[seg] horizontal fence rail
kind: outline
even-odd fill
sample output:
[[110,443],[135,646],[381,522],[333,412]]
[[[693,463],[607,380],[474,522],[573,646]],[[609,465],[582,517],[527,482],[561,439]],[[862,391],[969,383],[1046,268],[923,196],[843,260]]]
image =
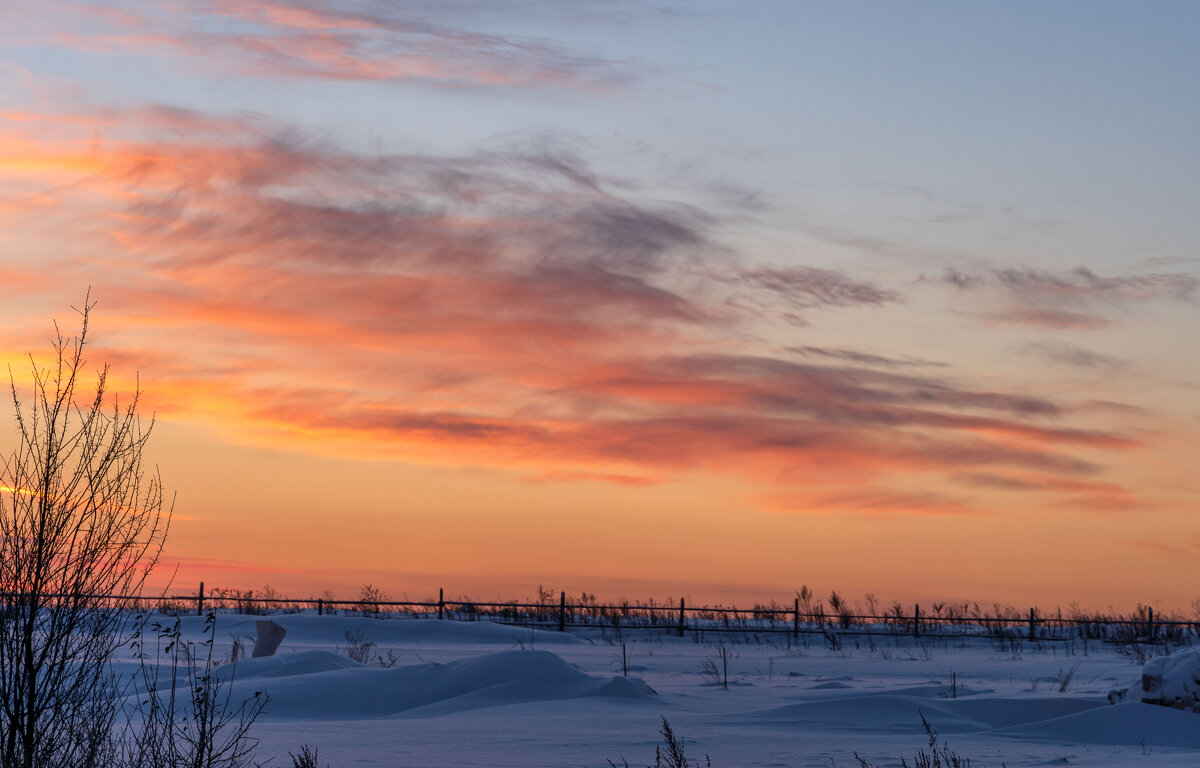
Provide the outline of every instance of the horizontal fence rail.
[[121,608],[177,614],[219,612],[258,615],[310,612],[320,615],[346,614],[379,618],[482,621],[562,631],[592,629],[616,631],[648,630],[677,635],[733,632],[786,634],[796,639],[803,635],[823,635],[834,645],[840,635],[870,635],[950,638],[983,637],[1006,641],[1051,641],[1096,640],[1113,643],[1190,644],[1200,639],[1200,620],[1156,618],[1153,609],[1140,607],[1136,617],[1042,615],[1035,607],[1024,614],[996,609],[997,615],[953,612],[923,612],[919,604],[906,610],[897,604],[890,612],[879,614],[827,610],[822,604],[802,604],[798,597],[790,607],[771,602],[751,608],[688,605],[683,597],[676,603],[639,602],[610,604],[568,601],[564,591],[556,602],[545,593],[539,602],[447,600],[440,589],[437,600],[341,599],[280,597],[271,592],[260,597],[251,591],[213,590],[206,595],[203,582],[195,594],[157,596],[0,593],[4,611],[59,600],[86,600]]

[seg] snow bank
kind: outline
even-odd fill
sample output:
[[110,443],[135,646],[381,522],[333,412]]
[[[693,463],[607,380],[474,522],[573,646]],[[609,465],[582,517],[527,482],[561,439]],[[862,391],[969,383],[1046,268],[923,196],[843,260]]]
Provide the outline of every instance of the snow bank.
[[1200,713],[1200,649],[1188,648],[1167,656],[1156,658],[1144,665],[1140,681],[1127,689],[1116,690],[1109,693],[1109,702],[1134,701],[1159,705]]
[[394,716],[432,716],[512,703],[598,697],[643,699],[654,692],[638,678],[602,677],[586,674],[548,651],[502,651],[444,664],[429,663],[393,668],[364,667],[328,651],[311,651],[246,660],[237,665],[235,698],[263,689],[271,696],[266,718],[334,720]]
[[1190,648],[1165,657],[1154,659],[1143,667],[1142,684],[1142,702],[1155,703],[1200,712],[1200,704],[1196,703],[1200,695],[1200,649]]

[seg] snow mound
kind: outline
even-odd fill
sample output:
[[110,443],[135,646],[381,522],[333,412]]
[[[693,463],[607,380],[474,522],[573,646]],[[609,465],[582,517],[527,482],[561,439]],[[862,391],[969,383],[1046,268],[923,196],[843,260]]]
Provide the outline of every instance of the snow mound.
[[1154,659],[1143,666],[1141,679],[1130,688],[1111,691],[1108,698],[1113,703],[1140,699],[1144,703],[1155,704],[1200,713],[1200,648],[1188,648],[1167,656]]
[[911,733],[925,716],[941,733],[970,733],[1038,723],[1078,714],[1104,705],[1097,702],[1065,697],[1022,698],[986,697],[951,699],[882,693],[862,694],[789,705],[746,715],[747,720],[782,725],[808,725],[830,729],[903,733]]
[[1200,747],[1200,731],[1195,726],[1195,717],[1189,712],[1182,712],[1160,707],[1146,707],[1132,699],[1114,706],[1102,705],[1069,715],[998,730],[993,733],[1061,743],[1121,745],[1130,747],[1145,746],[1195,750]]
[[515,703],[597,697],[643,699],[655,692],[638,678],[600,677],[586,674],[548,651],[504,651],[444,664],[429,663],[388,669],[362,666],[322,650],[242,661],[237,667],[235,696],[245,696],[261,690],[271,695],[265,717],[269,719],[310,719],[331,720],[399,716],[412,717],[442,715],[473,709]]
[[1142,701],[1200,712],[1200,705],[1196,702],[1200,696],[1200,649],[1190,648],[1168,656],[1152,660],[1143,667],[1142,682]]

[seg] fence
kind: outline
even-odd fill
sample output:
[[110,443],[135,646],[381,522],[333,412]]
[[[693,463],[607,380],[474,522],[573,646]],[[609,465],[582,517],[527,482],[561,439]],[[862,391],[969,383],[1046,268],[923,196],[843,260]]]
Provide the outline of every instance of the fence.
[[[614,630],[652,630],[676,635],[731,632],[787,634],[796,639],[801,635],[900,635],[916,637],[986,637],[1004,640],[1054,641],[1091,640],[1118,643],[1191,643],[1200,638],[1200,620],[1156,618],[1153,609],[1141,606],[1135,617],[1041,615],[1035,607],[1024,614],[995,607],[995,615],[947,609],[938,603],[934,612],[923,612],[919,604],[906,611],[897,602],[888,614],[856,614],[843,606],[827,613],[823,604],[795,599],[791,606],[781,606],[773,601],[746,609],[718,606],[689,606],[682,597],[677,604],[646,602],[599,604],[593,599],[571,603],[563,591],[555,602],[544,592],[539,602],[447,600],[441,588],[437,600],[420,601],[375,599],[346,600],[255,595],[252,591],[214,590],[206,594],[203,581],[195,594],[148,598],[122,595],[84,596],[139,609],[175,613],[216,611],[255,614],[313,611],[320,616],[339,612],[383,618],[404,618],[492,622],[565,631],[589,629]],[[78,597],[69,595],[42,595],[48,599]],[[0,593],[0,597],[10,599],[22,597],[13,593]]]

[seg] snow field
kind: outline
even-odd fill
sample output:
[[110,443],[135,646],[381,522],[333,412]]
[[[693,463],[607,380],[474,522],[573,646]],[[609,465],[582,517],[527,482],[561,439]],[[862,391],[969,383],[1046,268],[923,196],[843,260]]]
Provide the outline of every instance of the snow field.
[[[807,636],[789,648],[785,636],[703,636],[703,641],[633,631],[624,637],[630,677],[621,676],[621,642],[599,632],[561,633],[477,622],[384,619],[300,614],[270,617],[288,631],[277,655],[220,667],[219,675],[235,674],[234,699],[264,690],[272,699],[254,732],[261,740],[257,756],[287,768],[303,743],[319,749],[322,766],[607,766],[607,761],[653,764],[661,714],[686,741],[689,756],[722,768],[761,766],[856,766],[854,751],[878,766],[898,765],[927,744],[921,721],[922,713],[953,750],[975,765],[1188,766],[1200,764],[1200,718],[1188,711],[1143,704],[1133,697],[1113,706],[1106,698],[1111,689],[1138,685],[1143,668],[1105,644],[1011,643],[1000,645],[983,640],[843,637],[841,650],[830,650],[821,636]],[[219,615],[217,621],[217,657],[235,636],[253,638],[255,616]],[[730,652],[728,690],[703,669],[722,641]],[[371,664],[362,665],[344,656],[348,636],[373,642]],[[185,636],[198,638],[204,626],[201,617],[184,617]]]

